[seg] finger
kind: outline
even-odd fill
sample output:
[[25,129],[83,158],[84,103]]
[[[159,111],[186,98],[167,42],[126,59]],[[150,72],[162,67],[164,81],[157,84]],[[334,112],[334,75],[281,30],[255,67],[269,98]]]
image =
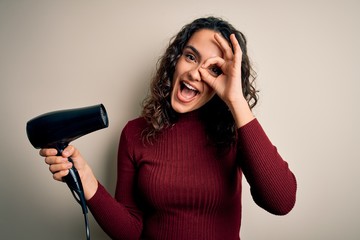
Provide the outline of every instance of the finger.
[[39,149],[41,150],[39,152],[40,156],[46,157],[47,156],[53,156],[57,155],[57,150],[52,148],[50,149]]
[[241,63],[242,57],[242,51],[238,41],[235,35],[236,34],[232,34],[231,33],[230,38],[234,51],[235,62],[237,63]]
[[49,156],[45,158],[45,163],[49,165],[54,164],[58,164],[70,162],[68,160],[68,158],[66,158],[55,156]]
[[203,63],[202,68],[207,68],[212,65],[215,65],[221,68],[222,70],[225,63],[225,60],[223,58],[219,57],[213,57],[208,59]]
[[218,42],[221,49],[224,54],[224,58],[227,59],[232,59],[233,57],[233,52],[230,45],[226,39],[218,33],[215,33],[215,40]]
[[72,163],[70,162],[66,162],[68,163],[55,164],[51,164],[49,167],[49,171],[54,174],[55,173],[62,171],[64,171],[68,170],[72,167]]
[[65,171],[60,171],[53,174],[53,179],[55,179],[55,180],[63,182],[63,177],[64,177],[69,174],[69,170],[63,170]]

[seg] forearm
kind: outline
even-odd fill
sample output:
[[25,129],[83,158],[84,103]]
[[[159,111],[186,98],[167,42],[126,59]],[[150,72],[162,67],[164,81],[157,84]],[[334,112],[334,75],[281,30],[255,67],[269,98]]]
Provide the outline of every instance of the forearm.
[[280,215],[288,213],[291,210],[295,203],[296,195],[296,180],[294,175],[289,168],[287,162],[285,162],[279,154],[276,148],[270,141],[263,130],[260,124],[255,120],[238,130],[239,136],[239,162],[246,178],[250,185],[251,189],[252,195],[257,204],[272,213]]
[[89,209],[96,220],[103,230],[108,234],[111,239],[139,239],[141,234],[142,228],[142,222],[141,213],[134,209],[129,209],[123,204],[119,202],[99,183],[98,188],[95,194],[91,199],[87,201]]

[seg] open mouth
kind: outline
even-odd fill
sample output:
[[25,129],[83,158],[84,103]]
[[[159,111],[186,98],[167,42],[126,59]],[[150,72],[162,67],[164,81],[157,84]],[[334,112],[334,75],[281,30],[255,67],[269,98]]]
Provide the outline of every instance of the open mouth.
[[198,94],[201,93],[198,90],[189,84],[185,82],[181,82],[180,87],[181,92],[181,96],[187,100],[189,100],[193,98]]

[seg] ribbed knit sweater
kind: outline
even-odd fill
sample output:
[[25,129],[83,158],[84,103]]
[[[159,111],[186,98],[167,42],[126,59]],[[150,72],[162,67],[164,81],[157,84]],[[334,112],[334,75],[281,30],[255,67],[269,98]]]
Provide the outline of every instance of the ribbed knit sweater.
[[198,119],[197,111],[189,113],[182,114],[179,121],[173,126],[163,131],[152,145],[144,145],[141,139],[141,132],[147,124],[142,117],[129,121],[122,131],[119,143],[116,192],[114,198],[100,183],[96,193],[88,202],[88,206],[96,220],[103,229],[112,239],[187,240],[238,240],[241,223],[241,205],[242,175],[244,175],[249,184],[254,201],[261,207],[273,214],[282,215],[288,213],[293,207],[295,203],[296,187],[296,180],[288,165],[279,154],[266,135],[256,118],[237,130],[237,143],[226,153],[219,155],[213,145],[208,142],[204,127]]

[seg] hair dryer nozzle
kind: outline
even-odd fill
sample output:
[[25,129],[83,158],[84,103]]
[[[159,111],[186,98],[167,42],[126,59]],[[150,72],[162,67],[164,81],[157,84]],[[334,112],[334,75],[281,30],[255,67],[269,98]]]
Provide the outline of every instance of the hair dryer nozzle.
[[108,119],[105,107],[102,104],[81,108],[55,111],[43,114],[28,121],[26,127],[27,135],[32,145],[36,148],[49,148],[56,147],[60,145],[66,146],[72,141],[82,136],[97,130],[108,127]]

